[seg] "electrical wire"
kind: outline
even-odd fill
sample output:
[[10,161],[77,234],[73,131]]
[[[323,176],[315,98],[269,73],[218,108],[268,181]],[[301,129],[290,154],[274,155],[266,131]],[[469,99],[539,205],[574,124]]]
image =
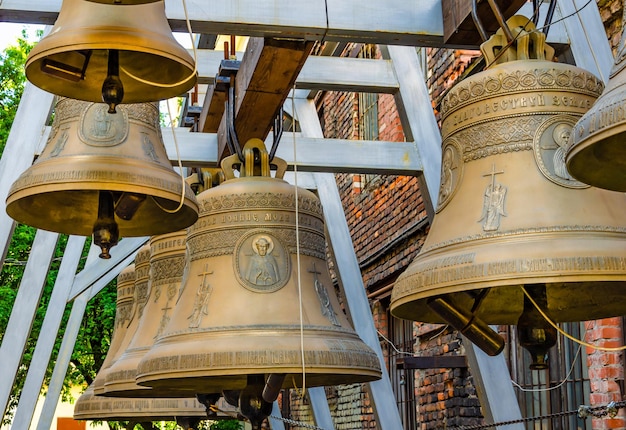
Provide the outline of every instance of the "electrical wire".
[[173,126],[173,121],[169,101],[166,102],[168,111],[168,115],[170,120],[170,124],[174,141],[177,156],[178,166],[179,167],[182,185],[182,191],[180,200],[179,204],[177,208],[172,210],[165,208],[152,196],[151,197],[155,204],[164,212],[172,214],[177,212],[183,207],[186,195],[186,182],[182,172],[183,169],[182,162],[180,155],[178,143],[174,127]]
[[530,295],[527,291],[524,286],[521,286],[522,291],[546,321],[560,333],[565,337],[571,340],[580,345],[588,347],[597,350],[611,352],[615,352],[619,351],[626,350],[626,344],[619,347],[603,347],[592,344],[581,340],[574,337],[566,332],[562,329],[555,323],[552,320],[540,307],[537,303]]
[[193,34],[189,18],[186,4],[186,0],[181,0],[182,2],[185,18],[187,29],[190,36],[192,48],[194,56],[194,68],[192,72],[189,76],[182,80],[174,83],[160,83],[147,80],[133,74],[123,67],[120,66],[120,70],[121,70],[132,79],[144,84],[156,87],[165,88],[169,88],[178,86],[183,84],[187,82],[195,77],[197,73],[197,49],[193,38]]
[[295,84],[292,90],[291,100],[293,116],[294,128],[292,135],[293,136],[294,174],[295,202],[295,219],[296,241],[297,275],[297,281],[299,302],[300,336],[302,368],[302,388],[300,391],[294,384],[294,388],[301,397],[304,397],[306,390],[306,374],[305,361],[304,338],[303,305],[301,278],[301,273],[299,225],[299,195],[298,191],[297,158],[295,127],[296,116],[294,96],[295,92]]
[[[541,27],[535,29],[535,31],[541,31],[555,24],[563,21],[569,18],[578,14],[586,7],[590,4],[592,0],[588,0],[583,6],[577,9],[573,12],[552,22]],[[504,46],[502,48],[495,57],[492,63],[486,66],[485,69],[487,69],[493,65],[495,65],[497,61],[506,51],[509,48],[515,43],[522,33],[520,30],[513,39]],[[526,32],[528,26],[539,13],[539,9],[536,9],[526,23],[522,26],[522,30]]]
[[545,392],[557,389],[564,385],[569,379],[569,378],[573,372],[575,363],[580,355],[580,352],[582,348],[582,345],[579,345],[576,353],[569,370],[567,374],[563,380],[558,384],[554,386],[546,388],[542,388],[530,389],[523,387],[515,381],[511,380],[513,386],[514,386],[521,391],[526,392]]

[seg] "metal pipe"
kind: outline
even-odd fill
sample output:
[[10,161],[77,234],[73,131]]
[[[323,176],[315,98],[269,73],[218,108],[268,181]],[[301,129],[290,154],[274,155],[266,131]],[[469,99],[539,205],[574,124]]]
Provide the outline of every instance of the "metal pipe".
[[488,39],[488,35],[483,26],[478,14],[477,5],[477,0],[472,0],[472,9],[471,13],[474,23],[477,28],[480,35],[483,41],[485,41]]
[[514,37],[505,21],[503,16],[499,9],[498,5],[496,4],[495,0],[488,0],[488,2],[501,28],[502,28],[509,43],[513,41]]

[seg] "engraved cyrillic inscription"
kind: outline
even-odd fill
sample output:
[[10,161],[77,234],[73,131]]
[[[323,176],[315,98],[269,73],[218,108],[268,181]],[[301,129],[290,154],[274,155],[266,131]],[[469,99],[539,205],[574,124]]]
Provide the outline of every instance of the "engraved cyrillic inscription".
[[504,260],[458,266],[454,266],[439,268],[424,268],[420,266],[407,278],[411,280],[397,284],[398,289],[394,291],[394,296],[400,296],[406,293],[423,287],[441,284],[447,284],[476,279],[484,280],[491,277],[506,276],[518,276],[522,274],[539,273],[543,274],[556,273],[562,274],[571,273],[601,272],[616,273],[626,270],[626,258],[605,256],[579,256],[581,257],[528,258]]

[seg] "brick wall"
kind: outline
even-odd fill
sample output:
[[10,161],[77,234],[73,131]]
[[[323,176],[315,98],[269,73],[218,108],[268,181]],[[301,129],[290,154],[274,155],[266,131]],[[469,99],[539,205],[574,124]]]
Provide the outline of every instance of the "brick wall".
[[[437,369],[416,370],[416,379],[415,383],[417,392],[419,421],[421,430],[431,430],[444,428],[448,426],[467,426],[478,425],[483,423],[479,400],[472,382],[471,373],[468,368],[444,369]],[[421,355],[428,356],[455,355],[464,355],[464,348],[458,333],[446,326],[433,324],[417,323],[416,330],[417,349]]]
[[[624,381],[624,365],[623,351],[605,351],[587,347],[586,349],[589,378],[591,382],[591,392],[589,401],[592,406],[599,406],[606,405],[613,401],[617,402],[623,400],[619,381]],[[624,339],[622,328],[622,317],[617,317],[593,321],[586,321],[585,326],[586,332],[584,341],[602,348],[613,348],[623,345]],[[626,429],[626,412],[621,408],[615,417],[594,419],[592,423],[593,429],[603,430],[608,429]]]

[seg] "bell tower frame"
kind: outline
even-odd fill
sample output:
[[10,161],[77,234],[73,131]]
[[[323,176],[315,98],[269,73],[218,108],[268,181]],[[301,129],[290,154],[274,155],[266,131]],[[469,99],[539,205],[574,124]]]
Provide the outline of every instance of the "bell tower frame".
[[[209,33],[230,32],[254,36],[264,36],[283,31],[313,40],[344,41],[366,41],[383,45],[384,60],[364,60],[357,69],[349,59],[334,57],[312,57],[308,58],[284,107],[286,111],[300,121],[302,133],[294,137],[288,132],[283,135],[278,156],[298,165],[298,184],[306,188],[316,189],[324,208],[330,243],[337,260],[338,273],[347,287],[345,293],[354,325],[362,339],[383,358],[333,174],[344,171],[416,175],[421,181],[423,194],[430,196],[431,207],[435,205],[439,186],[441,139],[415,50],[416,46],[444,47],[440,0],[421,0],[419,10],[408,10],[405,1],[375,2],[376,14],[367,13],[357,0],[279,0],[281,16],[255,13],[254,0],[237,0],[241,7],[230,9],[217,5],[210,18],[197,0],[188,0],[195,31]],[[66,303],[72,302],[72,311],[56,363],[48,394],[37,424],[38,429],[49,429],[60,393],[61,386],[87,302],[128,264],[147,238],[126,238],[114,250],[112,260],[98,261],[95,247],[90,253],[84,270],[75,275],[85,238],[71,236],[68,243],[44,322],[45,335],[39,339],[13,423],[13,429],[29,429],[45,372]],[[395,96],[407,142],[357,142],[371,154],[367,157],[347,156],[358,151],[353,141],[336,142],[324,138],[312,101],[308,97],[313,90],[324,89],[391,93]],[[58,237],[55,233],[38,230],[0,351],[4,377],[0,383],[0,404],[4,409],[17,371],[46,277]],[[582,0],[559,0],[554,20],[573,15],[554,25],[548,41],[569,44],[575,63],[607,81],[613,60],[596,3]],[[27,83],[0,165],[0,199],[4,202],[10,185],[32,162],[46,140],[49,130],[46,126],[54,97]],[[482,395],[481,403],[488,421],[497,422],[521,417],[512,389],[503,388],[501,382],[509,377],[503,356],[487,357],[467,342],[470,365]],[[3,0],[0,5],[0,21],[52,24],[62,1]],[[402,428],[387,374],[382,379],[368,385],[379,427],[386,430]],[[215,163],[218,143],[216,133],[179,133],[182,159],[189,163]],[[323,388],[313,388],[309,392],[317,427],[331,429],[333,425]],[[3,209],[0,213],[0,256],[4,259],[15,225]],[[201,56],[210,60],[198,71],[206,81],[215,75],[221,54],[202,49]],[[174,30],[183,30],[181,7],[178,1],[166,0],[168,17]],[[171,130],[162,130],[166,146],[173,149]],[[272,429],[284,428],[282,421],[271,417]],[[350,166],[336,164],[337,160],[350,160]],[[293,157],[294,140],[300,155]],[[351,70],[347,78],[341,70]]]

